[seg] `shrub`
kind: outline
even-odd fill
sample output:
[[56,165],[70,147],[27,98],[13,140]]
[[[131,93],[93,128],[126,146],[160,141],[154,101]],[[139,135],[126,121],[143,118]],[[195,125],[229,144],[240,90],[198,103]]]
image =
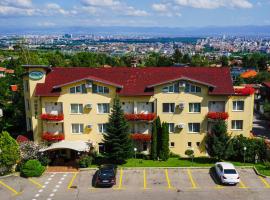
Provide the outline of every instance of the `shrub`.
[[28,160],[21,168],[21,176],[24,177],[38,177],[42,175],[45,170],[45,167],[41,165],[41,163],[37,160]]
[[85,155],[83,156],[79,159],[79,164],[80,168],[85,168],[89,167],[92,163],[93,158],[91,156]]
[[178,154],[176,154],[172,152],[170,152],[169,155],[170,158],[180,158],[182,157]]
[[51,161],[47,156],[41,156],[43,157],[39,157],[39,159],[38,159],[43,166],[48,166]]
[[185,155],[187,155],[189,157],[193,157],[194,155],[194,151],[192,149],[188,149],[185,151]]
[[5,132],[0,133],[0,150],[1,148],[0,157],[0,172],[1,174],[5,174],[11,171],[12,167],[17,163],[20,158],[19,146],[18,145],[15,139],[12,138],[9,134],[10,133],[3,131]]

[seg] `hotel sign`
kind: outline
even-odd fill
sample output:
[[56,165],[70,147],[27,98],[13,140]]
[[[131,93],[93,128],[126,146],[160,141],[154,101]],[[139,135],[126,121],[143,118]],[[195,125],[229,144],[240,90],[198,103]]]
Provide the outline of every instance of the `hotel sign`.
[[39,80],[43,78],[44,74],[43,72],[39,71],[33,71],[29,73],[29,78],[35,80]]

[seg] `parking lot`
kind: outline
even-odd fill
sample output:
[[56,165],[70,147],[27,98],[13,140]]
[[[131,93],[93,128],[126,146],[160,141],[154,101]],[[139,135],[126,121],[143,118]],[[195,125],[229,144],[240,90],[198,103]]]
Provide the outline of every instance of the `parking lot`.
[[0,200],[6,200],[10,199],[15,200],[64,200],[83,199],[115,199],[162,199],[167,198],[182,199],[211,199],[215,198],[224,199],[268,199],[270,194],[270,179],[257,176],[252,169],[238,169],[241,180],[240,184],[233,186],[221,186],[212,169],[182,169],[178,168],[160,169],[124,169],[118,168],[116,185],[112,188],[92,188],[92,177],[96,170],[83,171],[76,173],[45,173],[41,178],[31,178],[27,179],[16,176],[12,176],[0,179]]

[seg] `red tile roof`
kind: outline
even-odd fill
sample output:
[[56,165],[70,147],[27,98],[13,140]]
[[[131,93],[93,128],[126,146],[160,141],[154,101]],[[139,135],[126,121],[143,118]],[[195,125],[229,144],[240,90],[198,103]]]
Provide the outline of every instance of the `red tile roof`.
[[269,88],[270,88],[270,82],[263,82],[263,86],[264,85]]
[[37,84],[35,92],[36,96],[59,96],[60,94],[59,90],[53,89],[57,86],[65,85],[80,80],[85,80],[90,79],[114,85],[120,88],[118,93],[123,96],[132,96],[153,95],[153,91],[146,88],[152,85],[157,85],[161,83],[171,82],[173,80],[179,80],[183,79],[197,82],[205,85],[214,86],[212,91],[209,91],[209,94],[216,95],[229,95],[234,93],[234,91],[229,68],[220,68],[198,67],[188,67],[184,68],[180,67],[157,67],[135,68],[122,67],[106,68],[95,68],[73,67],[66,68],[54,67],[47,75],[44,83]]

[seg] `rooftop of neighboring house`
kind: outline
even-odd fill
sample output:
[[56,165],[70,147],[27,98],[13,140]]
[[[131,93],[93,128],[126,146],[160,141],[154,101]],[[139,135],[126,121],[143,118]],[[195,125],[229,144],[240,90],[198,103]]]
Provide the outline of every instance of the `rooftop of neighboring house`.
[[15,71],[11,69],[7,69],[3,67],[0,67],[0,72],[4,72],[9,74],[13,74],[14,72]]
[[208,91],[210,95],[229,95],[234,94],[234,91],[229,68],[220,68],[198,67],[178,68],[180,67],[157,67],[135,68],[123,67],[101,68],[71,67],[53,67],[51,71],[47,75],[44,83],[38,83],[36,87],[35,96],[59,96],[60,92],[59,87],[84,80],[90,80],[114,86],[118,88],[117,92],[122,96],[150,96],[154,94],[153,88],[158,85],[169,83],[176,81],[185,81],[185,80],[204,85],[212,89]]

